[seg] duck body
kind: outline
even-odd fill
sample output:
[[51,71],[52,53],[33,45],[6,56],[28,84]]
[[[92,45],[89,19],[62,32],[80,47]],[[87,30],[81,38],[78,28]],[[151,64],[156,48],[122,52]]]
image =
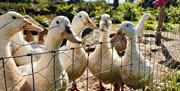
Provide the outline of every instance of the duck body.
[[[73,81],[73,79],[77,79],[84,73],[86,68],[87,68],[87,58],[88,58],[87,54],[84,49],[83,49],[81,45],[72,43],[70,48],[72,48],[73,46],[74,49],[66,51],[62,53],[60,53],[60,58],[63,58],[59,61],[63,60],[61,61],[65,61],[66,62],[61,62],[63,66],[63,69],[64,67],[66,71],[68,74],[69,79],[70,77],[70,81]],[[74,55],[74,57],[71,56]]]
[[[35,69],[35,72],[39,72],[41,74],[36,74],[34,75],[35,83],[35,89],[38,91],[44,91],[50,89],[48,90],[52,90],[55,89],[54,85],[52,84],[56,81],[58,81],[54,84],[56,84],[56,89],[61,89],[59,90],[61,91],[65,91],[66,89],[67,83],[68,85],[68,80],[67,73],[63,70],[62,66],[58,63],[59,61],[59,57],[55,54],[51,53],[51,55],[47,54],[46,56],[46,54],[42,56],[42,58],[38,61],[50,60],[49,63],[50,64],[54,64],[55,61],[55,65],[51,65],[47,65],[49,64],[48,63],[43,63],[44,67],[39,68],[39,64],[43,64],[38,62],[37,62],[34,69]],[[28,79],[28,83],[31,87],[32,88],[33,88],[32,84],[33,82],[32,77],[28,76],[30,77],[25,78]],[[55,75],[54,77],[54,73],[55,71]],[[55,66],[55,70],[54,67],[54,66]],[[45,70],[42,70],[43,69]]]
[[89,65],[88,67],[91,72],[96,78],[100,80],[100,82],[107,83],[105,84],[109,83],[113,84],[115,86],[116,83],[118,86],[122,85],[121,82],[121,77],[119,73],[120,65],[121,67],[121,62],[119,57],[115,49],[111,46],[109,37],[110,33],[109,33],[111,26],[112,23],[110,19],[110,16],[106,14],[104,14],[101,16],[100,25],[100,30],[102,31],[100,36],[99,43],[96,47],[94,51],[94,52],[91,53],[89,57]]
[[[25,80],[23,78],[22,76],[17,75],[17,74],[20,74],[19,70],[16,69],[11,69],[11,68],[16,68],[16,64],[14,62],[13,58],[9,58],[9,59],[1,59],[1,61],[3,61],[7,63],[4,65],[4,69],[3,68],[1,68],[1,70],[0,70],[0,79],[2,80],[0,81],[0,89],[4,91],[6,90],[6,85],[7,85],[7,90],[13,90],[13,91],[18,91],[20,86],[24,83]],[[3,54],[2,53],[0,53],[1,57],[10,57],[11,56],[11,52],[10,52],[10,41],[7,41],[5,40],[5,41],[1,40],[1,42],[2,44],[0,45],[1,52],[3,52]],[[5,69],[6,71],[5,72],[6,77],[4,77],[4,71],[3,70]],[[18,85],[16,85],[18,83],[18,80],[23,80],[19,82],[19,84]],[[16,72],[16,74],[13,74],[13,72]],[[2,65],[4,64],[1,65],[1,67],[3,67]],[[4,56],[3,54],[5,54]],[[5,82],[5,81],[7,81]],[[3,49],[2,48],[3,48]],[[6,84],[5,84],[6,83]]]
[[[13,58],[6,58],[12,56],[11,53],[10,47],[11,39],[15,34],[23,29],[34,30],[42,31],[42,28],[39,27],[33,24],[32,24],[20,14],[16,12],[12,11],[10,11],[0,16],[0,50],[0,55],[1,59],[0,59],[2,62],[0,64],[1,68],[0,73],[0,80],[1,78],[0,85],[0,89],[3,91],[7,91],[5,90],[11,91],[9,90],[15,91],[19,91],[22,85],[27,83],[26,82],[26,81],[21,74],[19,70],[18,70]],[[3,60],[5,64],[3,66]],[[29,88],[29,86],[26,86],[26,88]]]
[[[122,60],[125,60],[123,61],[123,65],[130,65],[126,67],[123,67],[122,71],[121,69],[122,73],[120,73],[125,75],[122,75],[123,82],[129,87],[133,88],[134,89],[139,89],[146,86],[147,85],[152,81],[152,66],[149,62],[149,60],[145,59],[142,55],[142,54],[138,52],[138,50],[134,49],[138,46],[132,46],[132,44],[128,43],[127,45],[128,47],[126,48],[130,50],[126,50],[124,57],[125,56]],[[132,49],[131,51],[131,47],[133,47]],[[132,51],[132,56],[131,54]],[[132,63],[132,67],[131,65]]]
[[[92,73],[93,74],[95,74],[93,75],[104,83],[114,83],[122,79],[119,77],[118,70],[120,69],[119,64],[120,64],[118,59],[120,58],[118,56],[115,49],[113,48],[112,50],[110,43],[106,43],[104,42],[103,44],[99,44],[98,47],[97,45],[95,50],[91,55],[90,53],[89,61],[90,59],[89,64],[89,68]],[[101,38],[103,35],[102,33]]]
[[[39,45],[32,44],[32,45],[30,44],[26,41],[25,40],[23,37],[22,32],[18,32],[15,36],[13,36],[12,40],[13,42],[11,43],[12,49],[12,55],[15,56],[19,56],[26,55],[32,53],[40,53],[42,52],[42,48],[44,48],[39,46]],[[29,56],[22,56],[24,57],[20,57],[14,58],[14,59],[17,65],[23,65],[27,64],[31,62],[31,57]],[[34,61],[38,61],[40,57],[40,55],[35,55],[32,60]]]
[[[75,36],[73,32],[72,33],[69,27],[70,26],[70,22],[68,18],[64,16],[57,16],[51,23],[49,27],[50,30],[48,31],[47,38],[45,42],[45,49],[42,51],[47,52],[52,51],[52,53],[43,54],[42,56],[37,62],[34,69],[34,76],[35,82],[34,80],[35,86],[35,90],[40,91],[52,90],[56,90],[65,91],[68,83],[68,78],[66,73],[62,67],[62,66],[60,63],[60,59],[58,55],[58,52],[56,52],[59,48],[59,47],[64,38],[65,40],[66,38],[75,43],[80,43],[80,40],[79,40],[73,36]],[[27,76],[26,79],[29,86],[33,89],[33,83],[32,76]],[[26,86],[26,84],[22,86],[21,90],[23,90]],[[61,20],[61,24],[60,22]]]
[[[80,77],[81,76],[82,76],[85,71],[87,67],[87,63],[88,57],[87,53],[86,53],[81,44],[70,43],[68,40],[66,46],[64,46],[60,49],[63,49],[61,50],[73,48],[72,50],[68,50],[60,53],[60,58],[62,58],[60,61],[63,67],[66,71],[68,75],[70,82],[74,81]],[[86,12],[82,11],[81,11],[75,15],[73,19],[71,25],[72,23],[71,29],[76,33],[74,34],[81,38],[82,33],[84,28],[90,28],[94,29],[96,27],[90,19],[88,14]]]
[[122,32],[124,32],[127,37],[127,46],[125,54],[122,58],[122,65],[126,65],[128,66],[124,66],[120,72],[123,82],[124,83],[129,87],[135,89],[143,88],[144,87],[148,85],[149,85],[150,82],[152,82],[152,73],[153,71],[152,66],[149,61],[148,59],[144,58],[140,51],[139,50],[136,43],[136,35],[134,27],[133,29],[133,24],[129,22],[123,22],[121,25]]

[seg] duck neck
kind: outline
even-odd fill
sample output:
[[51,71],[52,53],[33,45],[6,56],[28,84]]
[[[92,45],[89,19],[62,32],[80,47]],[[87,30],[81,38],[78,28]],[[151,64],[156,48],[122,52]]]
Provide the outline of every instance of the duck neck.
[[[54,80],[54,71],[55,73],[55,79],[57,80],[59,77],[62,71],[62,67],[59,62],[60,62],[59,60],[58,53],[56,52],[51,53],[43,54],[39,61],[38,61],[37,65],[35,69],[35,72],[39,72],[40,73],[46,78],[50,81],[48,82],[53,82]],[[47,39],[45,42],[45,48],[49,50],[48,51],[54,50],[58,50],[61,43],[63,39],[62,38],[58,38],[58,39],[53,37],[50,32],[49,34],[48,32]],[[48,52],[45,50],[44,50],[44,51]],[[61,36],[60,34],[59,36]],[[55,66],[55,70],[54,68]]]
[[142,30],[143,28],[144,23],[146,19],[145,17],[141,17],[141,18],[136,27],[137,30]]
[[139,51],[137,47],[135,36],[133,36],[135,37],[131,39],[127,39],[127,47],[125,51],[125,55],[128,56],[138,55],[139,54],[138,51]]
[[[27,48],[27,49],[31,49],[31,46],[30,45],[28,45],[29,43],[23,38],[23,35],[21,31],[16,34],[13,36],[12,41],[14,41],[12,42],[13,51],[19,48],[19,46],[21,46],[21,48]],[[21,46],[21,45],[26,45],[26,46]],[[13,43],[14,42],[14,43]]]
[[109,32],[104,31],[102,32],[101,33],[100,37],[99,42],[109,42],[110,41],[109,36]]
[[[75,27],[72,27],[73,32],[74,30],[75,35],[79,37],[80,38],[82,38],[82,32],[84,28],[79,26]],[[81,30],[81,31],[80,32],[80,30]]]
[[14,34],[15,38],[14,36],[12,40],[16,40],[20,45],[27,44],[29,43],[26,41],[25,40],[23,37],[23,35],[21,31],[19,32],[15,35]]
[[81,20],[77,21],[78,20],[74,19],[72,21],[72,30],[74,31],[75,35],[77,35],[80,39],[82,36],[82,32],[85,27]]
[[[46,39],[48,39],[44,42],[46,43],[44,44],[47,49],[50,50],[54,50],[58,49],[60,44],[61,44],[62,40],[61,38],[56,38],[51,35],[53,34],[48,33],[50,34],[48,34]],[[57,35],[60,36],[62,35]]]
[[[74,30],[75,35],[79,37],[81,40],[82,36],[82,32],[84,28],[85,28],[83,24],[79,23],[78,22],[73,20],[72,23],[72,27],[71,28],[73,32]],[[68,46],[73,47],[80,47],[81,45],[82,44],[75,43],[71,43],[69,40],[68,42]]]
[[100,43],[101,41],[102,45],[98,46],[97,50],[100,48],[98,47],[102,47],[102,49],[106,48],[110,48],[111,46],[109,42],[110,42],[109,35],[109,33],[104,31],[102,32],[101,33],[99,41]]
[[[10,41],[9,40],[5,40],[9,38],[4,38],[4,39],[0,39],[1,44],[0,45],[0,57],[5,57],[5,58],[6,59],[0,60],[1,61],[0,66],[2,67],[3,64],[2,63],[3,60],[5,64],[4,66],[4,70],[5,68],[8,72],[6,74],[7,78],[5,79],[15,79],[11,81],[14,83],[18,83],[16,82],[20,81],[20,78],[22,81],[22,77],[18,74],[21,74],[16,65],[13,58],[6,58],[6,57],[11,57],[12,55],[11,56],[10,45]],[[16,73],[17,74],[12,74],[12,73]]]
[[1,53],[0,51],[0,57],[10,57],[11,56],[10,45],[10,41],[5,38],[0,37],[3,39],[0,39],[1,44],[0,45],[0,49]]

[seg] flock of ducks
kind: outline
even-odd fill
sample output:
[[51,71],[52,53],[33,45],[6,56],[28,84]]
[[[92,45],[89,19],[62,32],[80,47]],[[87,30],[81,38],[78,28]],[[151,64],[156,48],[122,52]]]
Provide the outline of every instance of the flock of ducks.
[[[75,91],[79,91],[76,85],[76,80],[81,77],[87,68],[88,68],[95,77],[99,80],[100,86],[100,91],[104,91],[105,89],[102,84],[103,83],[107,84],[110,83],[114,85],[114,91],[120,91],[120,89],[123,91],[124,84],[132,89],[137,89],[144,88],[149,85],[152,81],[152,73],[153,69],[148,59],[143,56],[137,46],[137,42],[141,41],[143,37],[143,25],[146,20],[152,16],[149,14],[144,14],[139,22],[136,27],[129,21],[125,21],[120,24],[119,28],[113,38],[109,38],[112,27],[112,22],[110,16],[106,14],[101,15],[101,19],[99,23],[99,31],[101,31],[98,44],[93,52],[89,54],[84,50],[81,36],[84,29],[86,28],[97,29],[97,26],[92,21],[89,16],[85,11],[81,11],[76,14],[75,15],[71,23],[67,17],[63,16],[58,16],[54,18],[51,22],[49,26],[48,31],[44,45],[32,45],[25,40],[23,34],[23,30],[42,32],[43,30],[39,23],[34,20],[29,16],[24,16],[14,11],[10,11],[0,16],[0,60],[3,62],[0,62],[0,89],[3,91],[11,90],[14,91],[41,91],[52,90],[65,91],[69,89],[69,84],[73,84],[71,90]],[[68,40],[65,45],[59,48],[65,38]],[[119,56],[119,52],[123,52],[121,51],[125,51],[124,56]],[[37,54],[39,53],[47,53],[44,54],[32,56],[32,54]],[[65,50],[64,51],[57,52],[57,50]],[[10,58],[15,55],[17,57]],[[72,49],[70,50],[66,50],[67,49]]]

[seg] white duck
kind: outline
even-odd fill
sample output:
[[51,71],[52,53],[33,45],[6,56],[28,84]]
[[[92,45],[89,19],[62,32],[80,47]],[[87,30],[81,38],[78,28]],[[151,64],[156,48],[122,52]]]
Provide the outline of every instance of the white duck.
[[[83,48],[81,44],[78,44],[67,42],[66,46],[65,46],[60,49],[65,49],[65,48],[69,49],[71,48],[75,48],[74,51],[74,59],[72,58],[73,52],[73,50],[69,50],[62,52],[59,54],[60,58],[63,58],[60,61],[63,67],[66,71],[68,74],[68,75],[70,82],[74,81],[80,77],[81,76],[82,76],[86,69],[87,65],[87,60],[88,56],[84,49]],[[74,31],[77,36],[81,38],[82,33],[84,28],[92,28],[92,29],[96,28],[96,25],[94,24],[93,23],[90,19],[88,14],[84,11],[81,11],[75,15],[73,19],[71,24],[72,24],[71,30],[72,29]],[[78,90],[76,86],[76,84],[73,85],[75,86],[73,86],[75,90]],[[73,62],[73,61],[74,60],[74,62],[74,63]],[[74,67],[73,65],[73,64],[74,64]]]
[[142,40],[144,32],[143,30],[144,26],[144,22],[148,19],[152,17],[149,13],[145,13],[141,18],[135,28],[137,32],[137,37],[139,38],[138,41],[140,42]]
[[[36,65],[34,69],[35,75],[34,73],[35,85],[35,90],[38,91],[43,91],[55,89],[53,83],[56,82],[56,89],[65,90],[67,84],[68,78],[65,73],[66,73],[63,69],[61,64],[60,63],[60,59],[57,52],[53,52],[55,53],[51,53],[43,54],[40,59],[41,60],[38,60]],[[49,27],[49,32],[48,30],[47,38],[45,42],[45,48],[49,50],[48,51],[54,51],[58,50],[60,45],[63,40],[63,39],[67,39],[75,43],[81,43],[77,36],[76,38],[74,34],[70,29],[70,22],[68,18],[63,16],[57,16],[51,23]],[[33,83],[32,76],[28,76],[27,78],[26,76],[27,82],[30,86],[32,90],[33,88]],[[26,84],[20,89],[22,90],[26,89],[27,84]],[[44,52],[48,52],[45,49]]]
[[[13,58],[5,58],[7,57],[11,57],[10,42],[11,42],[10,40],[13,36],[14,35],[18,32],[25,29],[30,30],[37,30],[39,32],[43,30],[43,29],[31,23],[25,18],[20,14],[12,11],[7,12],[7,13],[0,16],[0,59],[1,63],[0,64],[1,69],[0,72],[0,80],[1,78],[0,85],[0,89],[3,91],[10,91],[10,90],[14,91],[18,91],[22,84],[24,84],[25,81],[21,75],[19,75],[20,73],[20,71],[18,70]],[[5,64],[2,66],[2,64],[3,60]],[[4,78],[4,75],[6,75],[6,78]],[[6,88],[7,85],[7,90]],[[4,68],[2,67],[4,66]],[[5,82],[6,80],[6,84]],[[18,83],[20,84],[17,84]]]
[[[123,51],[126,49],[127,41],[125,37],[119,32],[118,36],[112,36],[114,37],[110,40],[115,42],[113,42],[113,46],[115,46],[116,50],[120,56],[123,56],[124,55]],[[141,42],[143,37],[144,31],[143,32],[144,24],[145,20],[150,19],[148,18],[152,17],[149,13],[145,13],[141,18],[135,28],[137,32],[137,39],[140,43]]]
[[118,32],[121,32],[126,35],[127,41],[127,47],[125,51],[125,55],[122,58],[122,65],[126,65],[128,66],[124,66],[120,71],[120,72],[123,82],[124,83],[131,88],[136,89],[143,88],[151,82],[152,82],[152,73],[153,71],[152,66],[149,61],[149,60],[144,57],[139,50],[136,43],[136,31],[133,24],[130,22],[122,22],[120,26],[120,28]]
[[[12,55],[14,56],[18,56],[25,55],[31,53],[40,53],[42,52],[42,48],[40,47],[36,47],[35,49],[33,45],[34,45],[36,44],[31,44],[27,42],[24,38],[23,33],[21,30],[20,32],[19,32],[13,36],[12,41],[14,42],[11,42],[12,50]],[[31,57],[29,56],[23,56],[25,57],[20,57],[14,58],[15,61],[18,66],[27,64],[31,62]],[[32,23],[39,26],[41,25],[29,16],[27,15],[25,16],[24,17]],[[33,57],[33,61],[37,61],[40,57],[40,55],[35,55],[35,57]],[[37,44],[36,46],[38,46]]]
[[114,47],[112,50],[112,47],[110,43],[110,39],[109,37],[111,29],[112,21],[111,23],[110,16],[107,14],[103,14],[102,16],[101,14],[101,19],[99,24],[100,26],[101,33],[99,41],[99,45],[97,45],[93,53],[90,54],[89,61],[89,68],[93,75],[100,80],[100,91],[104,90],[104,86],[103,88],[102,85],[101,81],[106,84],[109,83],[113,84],[115,88],[114,89],[115,91],[119,91],[120,88],[118,88],[122,85],[121,82],[121,78],[118,71],[121,65],[120,59]]

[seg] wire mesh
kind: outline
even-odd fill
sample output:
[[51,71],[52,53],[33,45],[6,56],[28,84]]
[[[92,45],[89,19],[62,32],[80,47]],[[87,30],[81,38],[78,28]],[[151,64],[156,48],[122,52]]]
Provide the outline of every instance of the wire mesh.
[[[153,82],[151,86],[156,90],[162,90],[168,87],[170,83],[169,82],[172,78],[177,71],[178,73],[178,69],[180,65],[176,68],[174,69],[170,69],[161,64],[157,63],[163,60],[164,58],[161,52],[161,50],[156,52],[152,52],[152,48],[156,49],[159,47],[155,46],[153,38],[144,38],[150,42],[147,44],[142,43],[138,43],[138,47],[142,53],[145,58],[149,59],[149,60],[153,66]],[[179,61],[179,58],[178,53],[180,52],[179,49],[180,40],[179,36],[179,32],[175,33],[171,33],[170,32],[166,33],[163,33],[162,35],[167,37],[173,39],[173,41],[163,41],[163,43],[167,46],[167,50],[168,49],[175,60]],[[79,88],[86,90],[90,90],[95,87],[97,87],[97,84],[92,83],[91,81],[96,78],[93,76],[96,75],[103,74],[102,69],[99,74],[93,74],[93,75],[87,70],[82,77],[79,78],[75,83],[78,85],[83,85],[83,86]],[[51,51],[42,53],[30,54],[26,54],[21,56],[17,56],[17,57],[30,56],[31,58],[35,55],[41,55],[51,53],[55,55],[54,53],[59,52],[71,50],[73,50],[76,48],[69,48],[71,49],[59,50]],[[121,64],[121,65],[119,68],[120,70],[127,66],[132,67],[132,65],[137,65],[132,62],[131,61],[129,65],[125,65]],[[99,43],[97,43],[93,45],[87,45],[88,48],[95,45],[103,45],[103,42]],[[15,57],[4,57],[0,59],[2,60],[1,61],[4,62],[3,60],[5,60],[9,58],[17,58]],[[33,59],[31,63],[32,69],[32,73],[37,74],[39,73],[37,72],[33,72]],[[113,62],[109,65],[111,69],[105,71],[112,71]],[[111,86],[112,84],[108,85],[110,86],[107,85],[108,89],[112,90],[113,87]],[[25,75],[20,75],[23,76],[33,75],[34,74],[27,74]],[[54,79],[54,82],[51,83],[56,83],[58,81]],[[2,67],[3,71],[8,71],[3,68],[5,67]],[[143,69],[139,66],[138,70]],[[59,89],[61,88],[57,88],[55,84],[53,85],[56,87],[53,87]],[[79,54],[72,54],[72,56],[77,55]],[[33,78],[33,82],[37,80]],[[144,78],[138,81],[143,81]],[[71,85],[66,86],[68,87],[71,87],[72,83]],[[81,83],[83,83],[86,82],[86,85]],[[74,63],[74,61],[72,65],[73,67]],[[178,90],[178,88],[174,88],[177,90]],[[139,63],[139,62],[136,64],[139,65]],[[52,58],[55,57],[54,55]],[[5,73],[4,76],[6,76]],[[91,74],[91,76],[88,75]],[[94,80],[97,81],[97,80],[98,79]],[[89,52],[89,54],[88,57],[90,54]],[[12,73],[15,74],[17,73]],[[111,78],[112,74],[110,77]],[[63,79],[58,79],[61,80]],[[153,45],[154,47],[152,47]],[[111,59],[113,60],[113,58]],[[6,80],[5,78],[4,80]],[[128,88],[127,86],[126,88]],[[35,89],[33,90],[35,91]],[[72,60],[73,62],[73,59]]]
[[[77,84],[80,89],[88,91],[97,90],[98,84],[98,79],[95,78],[95,75],[100,75],[103,73],[110,71],[111,74],[109,78],[112,79],[113,75],[112,72],[112,68],[114,64],[113,59],[114,61],[113,55],[111,60],[110,69],[102,72],[102,68],[103,62],[102,58],[104,54],[102,52],[102,48],[103,44],[106,44],[106,42],[95,42],[92,44],[88,39],[84,38],[84,40],[88,42],[90,44],[84,45],[81,47],[71,48],[63,50],[50,50],[46,52],[40,53],[36,53],[26,54],[18,56],[8,57],[2,57],[0,60],[2,61],[3,67],[1,67],[1,70],[3,70],[4,83],[6,90],[7,91],[8,91],[7,87],[6,78],[6,72],[9,72],[13,74],[17,74],[24,77],[28,76],[32,76],[33,84],[33,91],[35,91],[35,83],[33,83],[37,80],[34,78],[34,74],[41,74],[38,72],[34,72],[33,56],[38,55],[49,54],[53,54],[52,58],[51,62],[52,60],[54,64],[53,70],[54,69],[53,75],[54,77],[54,82],[50,82],[44,77],[51,84],[55,90],[72,87],[75,83]],[[100,71],[96,74],[92,74],[89,70],[88,68],[81,77],[71,84],[68,84],[67,86],[60,88],[59,89],[57,85],[56,87],[56,83],[63,80],[67,80],[65,79],[60,79],[56,80],[56,71],[55,64],[56,66],[55,59],[55,55],[57,55],[62,52],[71,50],[73,53],[70,58],[72,59],[72,64],[73,70],[75,64],[74,55],[78,55],[79,54],[74,54],[74,50],[80,48],[85,48],[90,49],[91,47],[98,46],[96,45],[101,45]],[[177,87],[173,87],[170,81],[171,81],[175,74],[176,75],[180,76],[175,72],[178,72],[178,69],[180,65],[177,65],[175,69],[170,69],[165,65],[171,64],[170,66],[176,65],[171,63],[174,60],[169,60],[169,61],[162,64],[158,63],[165,60],[166,62],[165,58],[162,53],[162,49],[159,47],[155,45],[155,41],[154,38],[146,38],[146,36],[144,41],[147,41],[147,43],[140,43],[142,42],[137,43],[138,47],[138,48],[145,58],[149,59],[149,62],[152,64],[153,68],[152,73],[153,71],[153,81],[150,85],[149,87],[154,90],[162,90],[174,88],[175,90],[179,90],[179,88]],[[3,61],[10,58],[25,57],[23,56],[27,56],[31,57],[31,73],[27,74],[24,75],[12,72],[5,69],[4,66],[7,63]],[[172,39],[174,40],[168,41],[164,40],[162,41],[174,59],[175,60],[179,62],[180,60],[179,54],[180,52],[180,32],[178,28],[176,33],[172,33],[171,31],[167,32],[161,32],[163,33],[161,34],[167,38]],[[140,53],[138,59],[138,63],[134,64],[133,63],[132,55],[130,64],[126,65],[124,65],[122,61],[121,64],[118,69],[121,70],[126,67],[130,67],[133,71],[133,65],[139,65],[138,71],[139,69],[139,71],[137,75],[139,75],[139,82],[143,82],[148,76],[145,75],[145,70],[147,69],[144,69],[144,78],[140,78],[140,70],[142,69],[140,66]],[[113,91],[113,85],[111,84],[106,85],[107,84],[104,84],[107,90]],[[126,91],[132,89],[126,86],[125,87]],[[113,54],[113,47],[108,48],[112,50],[112,56]],[[87,52],[88,56],[88,60],[89,58],[90,52]],[[89,64],[89,59],[86,65],[87,65],[87,68]],[[159,51],[151,51],[154,50],[154,49]],[[14,86],[10,89],[13,90]],[[133,52],[131,50],[131,56]],[[25,45],[19,45],[22,46],[27,46]],[[130,76],[131,74],[133,72],[130,72]],[[45,66],[48,67],[49,65]],[[46,89],[49,90],[50,88]],[[145,66],[145,61],[144,64]]]

